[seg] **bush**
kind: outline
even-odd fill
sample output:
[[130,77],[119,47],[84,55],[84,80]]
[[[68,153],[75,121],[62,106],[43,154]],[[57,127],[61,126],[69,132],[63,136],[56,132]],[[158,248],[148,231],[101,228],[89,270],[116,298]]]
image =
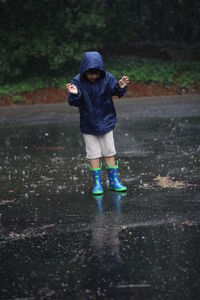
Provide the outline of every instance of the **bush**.
[[[181,86],[182,88],[186,88],[194,84],[200,84],[200,62],[184,62],[162,61],[149,59],[145,59],[129,56],[122,56],[120,57],[113,57],[110,59],[105,60],[105,68],[110,72],[118,79],[120,79],[122,75],[128,75],[131,80],[135,82],[141,82],[148,83],[152,82],[157,83],[161,83],[167,86],[172,84]],[[17,83],[10,83],[0,87],[0,96],[5,95],[12,95],[18,93],[28,92],[48,87],[58,87],[64,90],[66,82],[69,82],[79,71],[79,67],[77,64],[77,68],[70,70],[65,74],[61,74],[55,77],[55,76],[44,75],[42,76],[29,78],[25,80],[22,80]]]
[[[0,0],[0,83],[8,82],[12,79],[16,80],[47,72],[51,75],[66,72],[74,66],[78,66],[83,52],[89,50],[100,50],[107,54],[119,53],[121,52],[128,54],[136,42],[144,44],[170,41],[178,43],[184,42],[187,46],[193,43],[198,44],[200,36],[200,2],[196,0],[163,1],[157,0],[152,1],[142,0],[117,0],[113,1],[107,0],[86,0],[82,1],[74,0],[63,1],[49,0],[38,1],[32,0],[22,1]],[[158,72],[153,62],[148,68],[149,74],[145,68],[142,71],[138,61],[138,71],[137,66],[130,72],[136,80],[142,79],[148,81],[153,71],[153,80],[157,80]],[[166,65],[159,75],[165,81],[171,82],[172,80],[169,75],[173,73]]]
[[161,83],[165,85],[175,84],[179,84],[183,87],[186,87],[195,83],[200,83],[200,62],[186,62],[168,61],[164,61],[149,59],[142,59],[134,57],[127,57],[119,57],[116,59],[111,60],[108,64],[108,69],[119,79],[122,74],[126,74],[135,82],[139,82],[139,81],[147,83],[152,82],[157,82]]

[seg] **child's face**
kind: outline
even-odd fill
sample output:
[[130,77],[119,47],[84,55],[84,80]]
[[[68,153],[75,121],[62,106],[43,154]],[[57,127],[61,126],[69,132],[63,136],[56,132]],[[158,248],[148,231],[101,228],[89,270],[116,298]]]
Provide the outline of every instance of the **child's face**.
[[86,71],[85,75],[88,81],[89,80],[90,82],[94,82],[100,78],[100,71],[95,69],[91,69],[91,70]]

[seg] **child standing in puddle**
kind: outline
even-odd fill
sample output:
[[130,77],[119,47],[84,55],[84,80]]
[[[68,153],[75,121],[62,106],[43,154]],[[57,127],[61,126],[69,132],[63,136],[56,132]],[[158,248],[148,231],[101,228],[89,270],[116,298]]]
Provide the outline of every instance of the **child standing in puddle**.
[[120,183],[118,176],[118,161],[115,161],[115,156],[116,152],[113,135],[113,131],[116,121],[116,114],[112,98],[114,96],[123,97],[128,87],[129,80],[127,76],[123,76],[119,81],[110,73],[105,70],[104,64],[101,55],[95,51],[90,51],[83,54],[80,73],[73,78],[71,82],[66,84],[66,89],[68,92],[68,101],[70,105],[79,107],[80,117],[80,129],[84,138],[86,149],[86,156],[89,161],[89,168],[93,175],[94,183],[93,194],[96,195],[103,194],[103,190],[101,182],[101,174],[102,164],[100,160],[103,155],[104,158],[109,180],[109,189],[116,191],[127,191],[126,187]]

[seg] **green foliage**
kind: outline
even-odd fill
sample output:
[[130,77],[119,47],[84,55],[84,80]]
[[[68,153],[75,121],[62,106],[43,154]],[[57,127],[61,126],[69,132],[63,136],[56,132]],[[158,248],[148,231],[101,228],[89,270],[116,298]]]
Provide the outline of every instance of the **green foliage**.
[[[125,54],[127,49],[141,42],[145,43],[163,41],[184,42],[188,45],[199,41],[200,33],[200,0],[180,0],[174,1],[168,0],[164,1],[156,0],[152,1],[142,0],[118,0],[114,1],[108,0],[86,0],[82,1],[74,0],[63,1],[49,0],[38,1],[30,0],[24,1],[0,0],[0,83],[4,83],[14,79],[17,80],[47,72],[51,75],[56,72],[61,74],[74,66],[78,66],[83,52],[89,50],[99,50],[107,54],[118,50],[118,54],[122,48]],[[154,80],[157,80],[158,72],[155,65],[152,63],[150,74],[146,69],[142,70],[140,65],[129,72],[138,80],[142,77],[144,81],[148,81],[152,71],[154,74]],[[165,73],[172,74],[172,70],[168,70],[166,65],[160,75],[165,80],[171,82],[170,76],[168,74],[166,79]]]
[[12,0],[0,2],[0,17],[1,21],[0,38],[0,81],[2,82],[8,79],[23,77],[30,70],[43,71],[43,67],[47,70],[62,70],[67,67],[71,68],[75,64],[80,61],[82,53],[88,49],[101,49],[103,44],[100,32],[104,29],[105,25],[101,1],[94,2],[90,0],[82,1],[73,0],[67,1],[42,1],[39,3],[33,0],[12,2]]
[[181,85],[183,88],[187,88],[187,87],[192,85],[195,84],[199,84],[200,86],[200,72],[187,71],[183,73],[180,78]]
[[67,76],[51,77],[34,77],[24,80],[22,80],[16,83],[11,83],[4,85],[0,86],[0,97],[4,95],[12,95],[18,93],[33,92],[33,91],[45,88],[51,87],[55,87],[64,88],[66,82],[71,80],[71,79],[73,75],[69,73],[68,72]]
[[18,103],[22,102],[23,100],[21,96],[19,95],[15,95],[13,96],[12,97],[12,102],[17,104]]
[[200,83],[200,62],[188,62],[162,61],[150,59],[143,59],[132,57],[124,56],[126,57],[119,57],[110,61],[108,65],[109,70],[118,78],[123,74],[127,75],[135,82],[139,82],[139,81],[147,83],[150,82],[157,82],[161,83],[165,85],[175,84],[179,84],[183,87],[188,87],[188,86],[196,83]]
[[[124,75],[128,75],[131,80],[135,82],[141,82],[148,83],[152,82],[157,83],[161,83],[167,86],[171,84],[179,85],[183,88],[187,88],[194,84],[200,84],[200,62],[184,62],[162,61],[149,59],[145,59],[129,56],[123,56],[119,57],[114,57],[105,61],[106,69],[114,75],[118,80]],[[78,71],[78,66],[77,69],[69,70],[66,75],[63,74],[56,77],[45,76],[35,77],[20,81],[17,83],[11,83],[0,86],[0,97],[4,95],[14,95],[20,93],[29,92],[40,89],[50,87],[58,87],[64,90],[66,82],[69,82]],[[14,96],[14,101],[19,101],[18,96]]]

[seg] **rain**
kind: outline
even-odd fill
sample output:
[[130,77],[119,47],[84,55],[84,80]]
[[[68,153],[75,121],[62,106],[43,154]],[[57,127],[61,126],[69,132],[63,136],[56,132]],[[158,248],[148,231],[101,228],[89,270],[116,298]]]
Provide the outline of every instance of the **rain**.
[[[117,154],[119,160],[121,181],[128,187],[127,192],[118,193],[109,191],[106,171],[103,167],[102,181],[105,193],[100,196],[93,196],[91,192],[93,182],[85,157],[84,142],[79,130],[78,112],[64,104],[52,105],[50,109],[56,111],[51,120],[47,117],[49,105],[38,112],[36,105],[29,109],[22,106],[16,110],[12,108],[1,108],[0,113],[5,117],[0,120],[0,174],[1,190],[0,197],[1,299],[62,299],[68,297],[72,299],[150,299],[169,299],[175,295],[179,299],[197,299],[199,288],[199,253],[200,249],[199,236],[200,227],[199,168],[200,114],[199,97],[165,97],[157,103],[154,98],[135,100],[119,100],[116,104],[118,122],[114,132]],[[26,118],[21,117],[26,109]]]

